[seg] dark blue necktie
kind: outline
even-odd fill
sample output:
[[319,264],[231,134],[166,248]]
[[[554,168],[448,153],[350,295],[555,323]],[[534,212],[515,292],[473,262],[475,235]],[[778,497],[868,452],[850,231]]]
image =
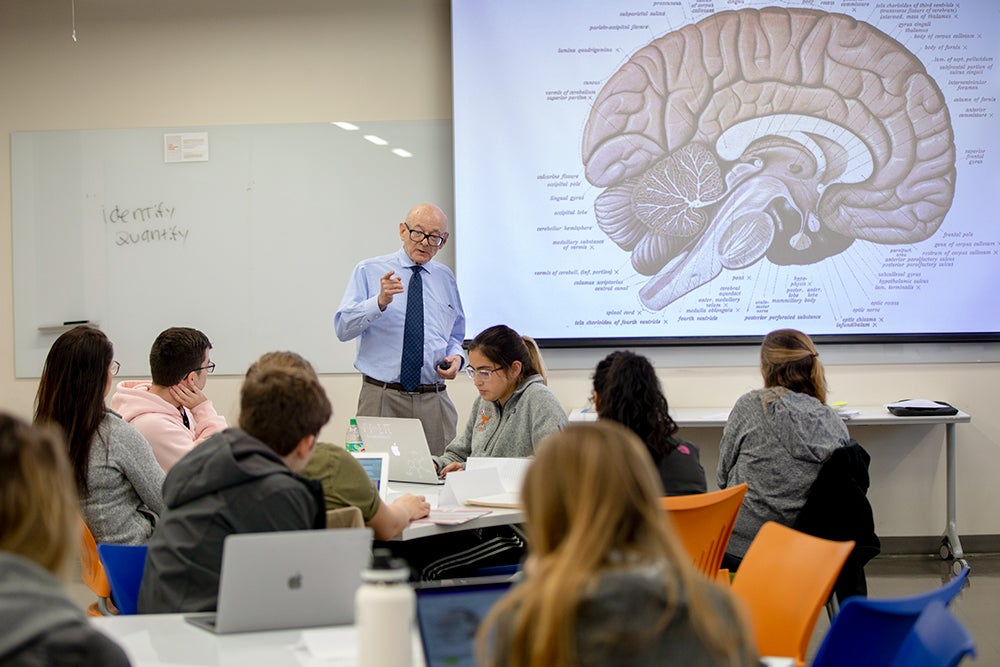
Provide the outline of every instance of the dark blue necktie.
[[423,364],[424,332],[423,319],[424,315],[421,270],[421,265],[411,267],[413,274],[407,289],[407,302],[403,338],[400,381],[406,391],[413,391],[420,383],[420,377]]

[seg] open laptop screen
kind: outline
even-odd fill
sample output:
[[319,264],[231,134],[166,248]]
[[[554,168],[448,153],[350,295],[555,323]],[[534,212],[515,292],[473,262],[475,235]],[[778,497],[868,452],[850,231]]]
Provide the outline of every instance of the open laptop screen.
[[429,582],[419,585],[416,590],[418,624],[427,667],[475,667],[475,634],[481,622],[495,603],[505,594],[511,585],[511,580],[491,577],[480,580],[472,579],[450,582]]
[[388,455],[384,453],[366,452],[354,452],[353,455],[365,471],[374,484],[379,495],[383,501],[387,501],[388,477]]

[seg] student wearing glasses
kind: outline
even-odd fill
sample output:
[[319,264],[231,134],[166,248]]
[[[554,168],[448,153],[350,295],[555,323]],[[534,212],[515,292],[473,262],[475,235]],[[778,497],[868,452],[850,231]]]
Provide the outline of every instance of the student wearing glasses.
[[357,340],[355,367],[363,376],[357,411],[357,415],[411,418],[420,418],[432,454],[440,454],[456,434],[457,411],[446,391],[445,380],[454,379],[464,363],[462,345],[465,335],[465,318],[453,271],[433,259],[448,240],[448,220],[442,210],[433,204],[423,203],[413,208],[398,228],[403,247],[395,253],[363,260],[355,267],[334,319],[335,332],[340,341]]
[[212,346],[206,335],[197,329],[182,327],[165,329],[154,341],[149,356],[152,381],[122,381],[111,399],[111,407],[138,430],[148,441],[162,469],[166,472],[198,444],[227,427],[226,419],[217,413],[212,403],[203,392],[209,375],[215,367],[208,356]]
[[465,370],[475,384],[480,396],[475,402],[465,429],[448,446],[443,455],[434,459],[441,476],[464,468],[464,462],[470,457],[531,457],[538,442],[548,435],[560,429],[566,422],[566,414],[556,397],[548,388],[540,371],[540,357],[533,343],[529,346],[517,332],[504,325],[495,325],[475,336],[469,347],[469,364]]
[[178,462],[165,477],[163,493],[167,508],[150,541],[137,605],[140,614],[209,611],[216,609],[225,537],[234,534],[317,529],[327,527],[322,483],[300,477],[313,452],[317,435],[332,415],[332,406],[315,374],[307,369],[264,363],[249,371],[240,390],[239,426],[215,434]]
[[96,541],[117,544],[143,544],[150,538],[158,516],[165,510],[161,490],[165,475],[155,459],[149,443],[131,426],[105,407],[105,400],[119,366],[113,359],[113,346],[102,331],[89,326],[78,326],[60,335],[49,350],[38,386],[34,419],[37,424],[51,424],[59,428],[65,440],[83,518]]
[[[529,345],[521,335],[506,325],[496,325],[483,331],[474,338],[469,347],[469,363],[465,370],[479,392],[464,430],[448,446],[443,455],[433,458],[440,475],[462,470],[468,457],[531,457],[540,441],[563,427],[566,421],[565,411],[540,375],[541,359],[533,340]],[[523,533],[518,526],[495,526],[472,531],[461,531],[414,540],[388,543],[396,555],[408,561],[417,580],[432,580],[476,576],[481,569],[518,564],[522,559],[526,544]]]

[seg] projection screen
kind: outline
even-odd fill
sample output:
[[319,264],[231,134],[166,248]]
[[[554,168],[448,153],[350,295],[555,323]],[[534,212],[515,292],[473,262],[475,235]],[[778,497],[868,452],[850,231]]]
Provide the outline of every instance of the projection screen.
[[998,80],[994,67],[1000,48],[1000,6],[993,0],[942,2],[824,0],[808,3],[682,0],[621,1],[453,0],[456,268],[471,335],[492,324],[505,323],[550,345],[632,343],[739,342],[787,325],[829,340],[1000,340],[1000,225],[997,220]]

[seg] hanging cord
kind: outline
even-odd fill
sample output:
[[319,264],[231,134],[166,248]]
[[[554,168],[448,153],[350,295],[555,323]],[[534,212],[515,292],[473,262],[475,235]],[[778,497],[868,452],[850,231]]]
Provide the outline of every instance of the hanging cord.
[[76,28],[75,23],[75,0],[71,0],[72,29],[71,36],[73,41],[77,42]]

